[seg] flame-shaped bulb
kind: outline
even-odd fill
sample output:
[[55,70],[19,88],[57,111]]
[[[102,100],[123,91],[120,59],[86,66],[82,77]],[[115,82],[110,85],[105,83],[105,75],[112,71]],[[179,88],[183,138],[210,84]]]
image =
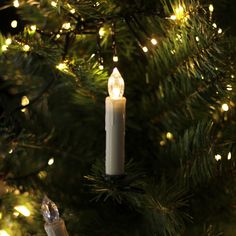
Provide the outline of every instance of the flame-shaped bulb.
[[122,77],[117,68],[114,68],[112,73],[109,79],[108,80],[108,92],[109,94],[112,99],[117,99],[122,98],[122,97],[124,93],[124,81]]
[[44,218],[47,223],[52,223],[58,220],[59,220],[59,212],[57,207],[55,203],[52,201],[46,196],[45,196],[42,203],[41,207],[41,211]]

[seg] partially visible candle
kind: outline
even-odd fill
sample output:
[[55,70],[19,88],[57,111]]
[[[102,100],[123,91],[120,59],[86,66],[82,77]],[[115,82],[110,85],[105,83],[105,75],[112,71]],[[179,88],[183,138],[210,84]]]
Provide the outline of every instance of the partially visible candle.
[[45,196],[42,203],[41,210],[44,218],[46,222],[44,226],[47,236],[68,236],[64,221],[59,216],[59,212],[57,207],[56,204],[47,197]]
[[105,102],[106,106],[105,122],[106,138],[106,156],[105,171],[107,175],[124,175],[124,164],[125,156],[124,149],[125,141],[124,143],[125,137],[125,111],[126,99],[123,95],[124,91],[124,81],[119,72],[117,68],[114,68],[112,73],[108,81],[108,87],[109,97],[107,97]]

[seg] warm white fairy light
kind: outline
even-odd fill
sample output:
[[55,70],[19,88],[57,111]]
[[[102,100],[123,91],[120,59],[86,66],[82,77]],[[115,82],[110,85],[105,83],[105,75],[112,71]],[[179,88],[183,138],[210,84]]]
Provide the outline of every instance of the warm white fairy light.
[[17,20],[13,20],[11,23],[11,27],[14,28],[16,28],[18,24]]
[[172,55],[173,53],[173,56],[176,52],[175,49],[174,49],[170,51]]
[[36,31],[37,28],[36,25],[31,25],[30,28],[32,31]]
[[12,43],[12,39],[11,38],[7,38],[5,42],[6,45],[10,45]]
[[58,63],[60,64],[56,65],[56,68],[61,71],[63,71],[67,69],[68,68],[66,64],[64,63]]
[[8,47],[7,45],[2,45],[1,49],[3,50],[1,51],[7,51]]
[[176,20],[178,18],[174,15],[171,15],[170,18],[172,20]]
[[232,156],[231,152],[229,152],[227,158],[229,160],[231,160]]
[[221,160],[221,158],[222,158],[220,154],[216,154],[215,157],[216,162],[217,161]]
[[1,229],[0,232],[0,236],[10,236],[10,234],[8,234],[5,230]]
[[226,87],[226,88],[228,91],[232,91],[232,85],[228,84]]
[[196,36],[195,39],[198,43],[200,40],[198,36]]
[[108,80],[108,90],[109,96],[113,99],[119,99],[123,97],[124,91],[124,81],[122,77],[117,68],[114,68],[112,73]]
[[51,1],[51,6],[56,7],[57,7],[57,2],[53,1]]
[[167,132],[166,134],[166,138],[170,140],[174,139],[173,138],[173,134],[171,132]]
[[13,2],[13,6],[16,8],[18,8],[20,5],[18,0],[14,0]]
[[232,74],[231,77],[232,79],[236,77]]
[[[27,96],[23,96],[21,99],[21,105],[23,106],[27,106],[30,102]],[[22,112],[25,112],[26,110],[26,108],[21,109]]]
[[63,22],[62,28],[68,30],[72,27],[71,26],[70,22],[65,22],[64,24]]
[[62,36],[59,34],[58,34],[56,35],[56,39],[58,39]]
[[26,45],[23,46],[23,51],[28,52],[30,50],[30,46],[26,44]]
[[98,30],[100,31],[98,32],[100,37],[103,37],[105,35],[106,31],[104,27],[102,27]]
[[104,67],[101,63],[101,65],[99,65],[99,69],[102,70],[104,69]]
[[118,56],[113,56],[113,62],[118,62],[119,59]]
[[217,28],[217,24],[215,23],[214,23],[211,25],[215,28]]
[[53,165],[54,161],[54,158],[50,158],[48,161],[48,165]]
[[151,42],[153,45],[157,45],[157,41],[154,37],[153,39],[152,37]]
[[27,217],[29,217],[31,213],[30,212],[28,208],[26,206],[22,205],[17,205],[19,206],[15,206],[14,209],[24,216]]
[[21,214],[20,213],[15,211],[14,213],[13,211],[13,216],[17,217]]
[[229,107],[227,103],[224,103],[224,105],[223,103],[221,107],[223,111],[228,111],[229,109]]
[[145,46],[143,46],[142,49],[145,53],[148,52],[148,48]]
[[210,4],[209,6],[209,10],[212,14],[213,10],[214,12],[214,8],[213,4]]
[[74,8],[70,10],[71,15],[72,14],[75,14],[76,10]]
[[221,34],[223,32],[221,28],[218,29],[218,34]]
[[11,154],[13,153],[13,149],[10,149],[8,153]]

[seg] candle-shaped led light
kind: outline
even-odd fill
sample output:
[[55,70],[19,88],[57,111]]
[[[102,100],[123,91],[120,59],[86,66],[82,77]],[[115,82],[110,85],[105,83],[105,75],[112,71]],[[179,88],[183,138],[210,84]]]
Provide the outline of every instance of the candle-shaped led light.
[[109,97],[106,98],[106,119],[105,123],[106,135],[106,160],[105,167],[107,175],[124,175],[124,148],[125,126],[125,110],[126,100],[123,96],[124,92],[124,81],[117,68],[114,68],[112,73],[108,81],[108,89]]
[[64,221],[59,217],[59,212],[57,207],[56,204],[52,201],[46,196],[45,196],[42,203],[41,209],[43,217],[46,222],[44,226],[46,232],[48,236],[68,236]]
[[117,68],[114,68],[112,73],[109,79],[108,80],[108,90],[109,96],[113,99],[117,99],[122,98],[122,97],[124,93],[124,81]]

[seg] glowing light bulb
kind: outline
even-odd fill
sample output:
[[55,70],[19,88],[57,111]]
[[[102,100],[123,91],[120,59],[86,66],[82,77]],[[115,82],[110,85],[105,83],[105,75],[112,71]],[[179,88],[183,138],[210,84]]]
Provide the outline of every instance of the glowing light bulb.
[[113,56],[113,62],[118,62],[118,56]]
[[53,165],[54,161],[54,158],[50,158],[48,161],[48,165]]
[[98,30],[100,31],[98,32],[100,37],[103,37],[104,36],[106,32],[104,27],[102,27]]
[[65,22],[64,24],[63,22],[62,28],[67,30],[71,28],[71,26],[70,22]]
[[16,28],[18,24],[17,20],[13,20],[11,23],[11,27],[14,28]]
[[221,155],[217,154],[215,156],[215,160],[217,161],[221,160],[222,156],[221,158]]
[[214,23],[211,25],[215,28],[217,28],[217,24],[215,23]]
[[232,85],[228,84],[226,88],[228,91],[232,91]]
[[157,45],[157,41],[154,37],[153,39],[152,37],[151,42],[153,45]]
[[28,52],[30,50],[30,46],[28,45],[24,45],[23,47],[23,51]]
[[108,90],[109,94],[112,99],[117,99],[122,98],[124,91],[124,81],[122,77],[117,68],[114,68],[112,73],[109,79],[108,80]]
[[232,79],[236,77],[232,74],[231,77]]
[[11,236],[4,230],[0,230],[0,236]]
[[227,158],[229,161],[232,157],[232,156],[231,152],[229,152]]
[[200,40],[198,36],[195,37],[195,38],[198,43]]
[[229,109],[229,108],[228,104],[225,103],[221,105],[223,106],[221,107],[223,111],[228,111]]
[[7,51],[8,46],[6,45],[2,45],[1,49],[3,50],[1,51]]
[[67,69],[67,65],[64,63],[60,63],[55,67],[59,70],[62,71]]
[[15,206],[14,209],[24,216],[27,217],[29,217],[31,213],[30,212],[28,208],[26,206],[22,205],[17,205],[19,206]]
[[212,12],[214,11],[214,7],[213,4],[210,4],[209,7],[209,11]]
[[171,15],[170,18],[172,20],[176,20],[177,19],[176,15]]
[[58,39],[62,36],[59,34],[57,34],[56,37]]
[[142,49],[145,53],[148,52],[148,48],[145,46],[143,46]]
[[12,43],[12,39],[11,38],[7,38],[5,42],[7,44],[5,45],[10,45]]
[[57,2],[53,1],[51,1],[51,6],[56,7],[57,7]]
[[76,10],[74,8],[70,10],[71,15],[72,14],[75,14]]
[[18,0],[14,0],[13,2],[13,6],[16,8],[18,8],[20,5]]
[[174,139],[173,138],[173,134],[171,132],[167,132],[166,134],[166,138],[170,140]]
[[223,32],[221,28],[218,29],[218,34],[221,34]]
[[99,65],[99,69],[102,70],[104,69],[104,67],[101,63],[101,65]]
[[36,25],[31,25],[30,28],[32,31],[36,31],[37,28]]
[[21,100],[21,105],[24,106],[25,106],[29,104],[29,100],[27,96],[23,96]]

